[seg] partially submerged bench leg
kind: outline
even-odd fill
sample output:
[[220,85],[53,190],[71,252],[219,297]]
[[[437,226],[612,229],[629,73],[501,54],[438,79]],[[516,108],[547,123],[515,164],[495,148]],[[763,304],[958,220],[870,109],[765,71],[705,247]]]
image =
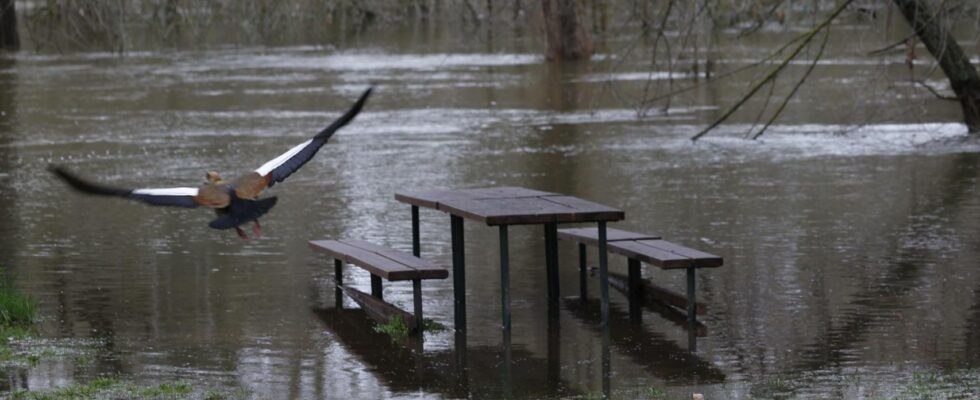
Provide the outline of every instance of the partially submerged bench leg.
[[687,268],[687,319],[692,324],[696,322],[696,306],[695,283],[695,275],[696,267],[692,266]]
[[456,331],[466,331],[465,273],[464,234],[462,217],[451,215],[451,231],[454,297],[454,323]]
[[509,289],[509,256],[508,233],[508,225],[500,225],[499,230],[500,262],[501,282],[501,295],[502,319],[505,343],[509,341],[511,326],[510,294]]
[[579,257],[579,270],[580,292],[580,299],[584,301],[587,299],[587,251],[586,244],[582,243],[578,243]]
[[642,290],[641,273],[641,263],[638,259],[630,258],[628,260],[628,288],[629,314],[631,321],[636,322],[640,321],[641,311],[642,296],[641,292]]
[[424,323],[422,306],[421,289],[421,279],[412,279],[413,289],[413,296],[414,314],[416,323],[415,325],[418,332],[421,333],[424,331]]
[[380,277],[372,274],[371,277],[371,295],[379,299],[383,299],[382,282]]
[[341,288],[343,285],[343,261],[340,259],[334,259],[335,285],[335,307],[339,309],[343,309],[343,293]]

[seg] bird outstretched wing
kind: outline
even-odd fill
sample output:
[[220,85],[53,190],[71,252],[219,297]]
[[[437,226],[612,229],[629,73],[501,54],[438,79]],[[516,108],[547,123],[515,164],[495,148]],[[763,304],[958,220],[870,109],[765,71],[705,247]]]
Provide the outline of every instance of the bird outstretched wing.
[[75,189],[87,194],[118,197],[134,200],[157,206],[169,206],[189,208],[204,206],[215,208],[221,208],[227,206],[230,201],[230,196],[219,189],[209,185],[198,187],[152,188],[132,189],[113,187],[89,181],[78,176],[61,166],[53,166],[49,169],[58,177]]
[[360,112],[371,93],[372,89],[368,88],[348,111],[312,138],[292,148],[264,164],[252,172],[237,179],[233,184],[237,196],[244,199],[255,199],[265,189],[283,181],[308,162],[335,132],[353,120],[356,115]]

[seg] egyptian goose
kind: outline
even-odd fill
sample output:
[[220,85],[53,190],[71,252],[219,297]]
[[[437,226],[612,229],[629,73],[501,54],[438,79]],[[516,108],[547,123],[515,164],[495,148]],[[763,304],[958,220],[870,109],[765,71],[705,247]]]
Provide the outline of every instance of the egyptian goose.
[[240,238],[247,240],[248,236],[240,226],[253,221],[253,237],[261,237],[261,227],[258,218],[264,215],[275,205],[277,200],[275,196],[259,199],[259,194],[265,189],[283,181],[309,161],[337,130],[349,123],[361,110],[372,91],[370,87],[347,112],[312,138],[294,147],[251,172],[231,182],[223,180],[216,171],[207,171],[206,176],[207,182],[198,187],[152,188],[130,189],[107,186],[82,179],[62,166],[50,166],[50,170],[73,188],[88,194],[121,197],[158,206],[171,206],[189,208],[203,206],[213,208],[219,217],[208,224],[212,228],[222,230],[234,228]]

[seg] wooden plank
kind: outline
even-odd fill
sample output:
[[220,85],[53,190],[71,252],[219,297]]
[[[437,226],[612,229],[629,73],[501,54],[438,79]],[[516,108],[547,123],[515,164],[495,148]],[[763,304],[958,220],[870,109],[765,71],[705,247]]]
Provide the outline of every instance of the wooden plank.
[[383,323],[388,323],[396,316],[400,316],[402,320],[406,325],[410,332],[417,333],[417,325],[413,315],[391,304],[353,288],[346,286],[342,286],[341,289],[364,310],[371,317],[377,321]]
[[508,225],[583,222],[607,221],[622,219],[623,212],[606,207],[599,207],[594,210],[588,209],[579,209],[560,203],[548,200],[555,196],[542,197],[465,199],[451,199],[438,203],[439,210],[470,219],[486,223],[491,226],[500,225]]
[[608,243],[608,251],[636,259],[664,269],[685,268],[692,265],[692,261],[690,258],[646,245],[636,241],[620,241]]
[[476,199],[510,198],[538,197],[556,195],[555,193],[546,192],[537,190],[520,187],[493,187],[489,188],[464,189],[460,191]]
[[373,274],[391,281],[410,280],[419,277],[418,271],[372,252],[368,251],[334,240],[323,240],[319,241],[310,241],[310,246],[316,251],[326,253],[335,258],[338,258],[362,268]]
[[723,259],[721,257],[674,243],[661,240],[644,240],[636,242],[644,245],[691,259],[693,264],[699,268],[708,268],[719,267],[723,265]]
[[448,270],[440,267],[431,262],[402,252],[397,250],[365,241],[356,239],[344,239],[339,242],[368,251],[369,251],[415,270],[419,273],[418,279],[444,279],[448,277]]
[[[585,228],[570,228],[558,230],[559,239],[585,243],[594,246],[598,246],[598,229],[594,227],[589,227]],[[631,240],[661,239],[661,235],[637,233],[612,228],[607,228],[607,242]]]
[[469,198],[471,197],[457,190],[437,189],[430,190],[420,190],[414,191],[396,192],[395,199],[398,201],[421,207],[436,209],[438,205],[439,201],[448,199],[461,198]]
[[[621,210],[611,207],[572,196],[558,195],[560,196],[552,196],[542,197],[542,199],[551,202],[557,203],[575,210],[579,213],[594,214],[609,215],[609,219],[618,217],[618,220],[625,218],[625,213]],[[617,220],[615,219],[610,219],[606,221]]]

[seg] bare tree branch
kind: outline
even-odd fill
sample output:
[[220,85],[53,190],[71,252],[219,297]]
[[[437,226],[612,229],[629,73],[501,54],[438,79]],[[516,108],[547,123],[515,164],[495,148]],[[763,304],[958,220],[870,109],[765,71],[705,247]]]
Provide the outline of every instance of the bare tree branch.
[[697,134],[691,137],[691,141],[696,141],[729,118],[736,111],[749,99],[755,95],[766,83],[772,80],[794,59],[799,55],[803,48],[805,48],[820,31],[829,26],[832,21],[849,5],[854,1],[848,0],[841,3],[828,17],[815,27],[809,31],[801,35],[801,43],[775,67],[760,81],[745,94],[720,117],[707,127],[702,130]]

